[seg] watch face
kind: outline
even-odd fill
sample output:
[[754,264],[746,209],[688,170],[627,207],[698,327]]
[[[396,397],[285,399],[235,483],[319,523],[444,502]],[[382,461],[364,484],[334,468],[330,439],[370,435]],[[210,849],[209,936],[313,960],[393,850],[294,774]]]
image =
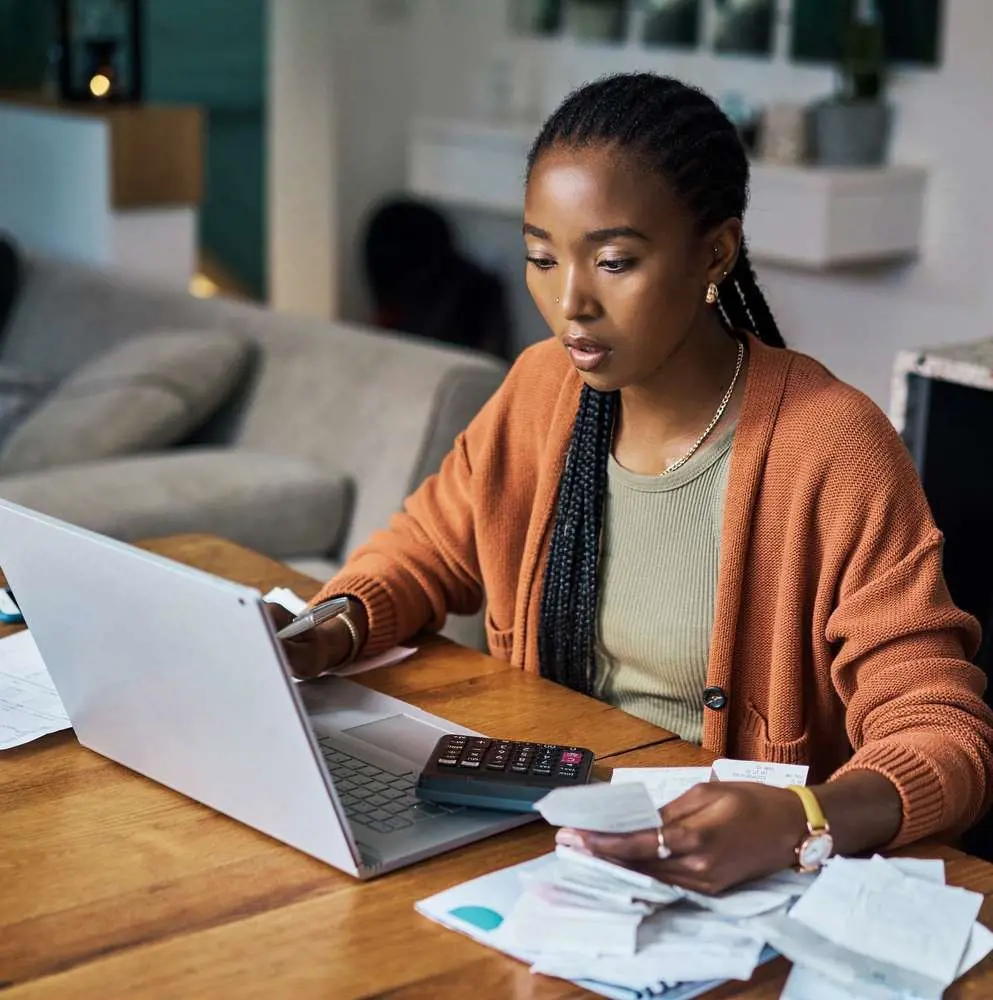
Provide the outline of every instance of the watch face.
[[820,867],[830,856],[833,849],[833,839],[829,833],[818,833],[807,837],[798,849],[797,858],[800,867],[806,869],[815,869]]

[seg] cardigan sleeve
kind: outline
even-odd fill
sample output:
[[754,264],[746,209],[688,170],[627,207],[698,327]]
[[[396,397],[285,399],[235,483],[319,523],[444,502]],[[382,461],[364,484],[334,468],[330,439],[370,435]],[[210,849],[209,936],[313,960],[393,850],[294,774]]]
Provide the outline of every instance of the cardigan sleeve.
[[983,700],[986,676],[969,662],[980,644],[977,621],[956,607],[946,587],[942,566],[943,536],[938,532],[911,459],[885,416],[863,415],[847,472],[848,487],[864,482],[864,496],[852,496],[844,526],[836,529],[831,540],[838,566],[835,605],[827,625],[827,639],[837,650],[832,667],[833,682],[846,707],[846,725],[854,756],[833,777],[855,769],[870,769],[889,778],[901,793],[903,822],[890,848],[941,833],[959,833],[974,823],[993,801],[993,714]]

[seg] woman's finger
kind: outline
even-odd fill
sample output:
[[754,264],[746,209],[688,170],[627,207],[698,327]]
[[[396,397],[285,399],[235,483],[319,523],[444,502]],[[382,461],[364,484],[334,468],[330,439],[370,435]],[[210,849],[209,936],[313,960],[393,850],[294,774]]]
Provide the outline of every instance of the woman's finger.
[[698,851],[701,845],[701,837],[698,831],[684,824],[676,823],[671,826],[665,824],[661,828],[620,835],[613,835],[563,828],[556,836],[557,843],[588,851],[598,856],[629,862],[640,862],[653,861],[668,857],[684,855]]

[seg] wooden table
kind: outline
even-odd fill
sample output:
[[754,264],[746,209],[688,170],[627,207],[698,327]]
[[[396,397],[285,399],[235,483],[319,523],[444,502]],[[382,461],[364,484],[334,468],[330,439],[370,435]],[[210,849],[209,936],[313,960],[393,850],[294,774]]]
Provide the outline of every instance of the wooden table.
[[[552,850],[553,831],[541,823],[517,829],[364,884],[83,749],[68,731],[0,755],[0,980],[5,1000],[132,997],[397,998],[464,996],[543,999],[590,996],[567,982],[532,976],[526,967],[424,919],[412,909],[415,901],[459,882]],[[409,662],[360,677],[363,682],[460,723],[514,738],[584,743],[594,749],[602,767],[710,763],[708,754],[624,713],[441,640],[429,639]],[[317,584],[270,560],[215,538],[185,536],[146,544],[168,556],[265,590],[281,584],[309,597]],[[916,848],[911,854],[946,857],[948,881],[988,894],[982,917],[993,926],[993,867],[947,848]],[[759,970],[751,984],[729,984],[710,994],[715,998],[777,998],[788,967],[781,959]],[[993,997],[993,959],[989,959],[948,993],[949,997]]]

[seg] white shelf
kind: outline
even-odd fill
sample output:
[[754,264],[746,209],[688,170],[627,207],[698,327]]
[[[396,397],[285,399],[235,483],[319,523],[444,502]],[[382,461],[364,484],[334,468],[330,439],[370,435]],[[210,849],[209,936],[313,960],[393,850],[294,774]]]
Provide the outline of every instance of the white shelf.
[[[924,168],[902,166],[868,169],[794,167],[755,163],[752,167],[751,199],[745,222],[752,257],[785,266],[818,269],[885,262],[913,257],[919,251],[927,175]],[[410,192],[432,200],[517,216],[521,214],[526,153],[540,125],[528,123],[487,124],[443,119],[418,119],[412,125],[408,161],[408,185]]]

